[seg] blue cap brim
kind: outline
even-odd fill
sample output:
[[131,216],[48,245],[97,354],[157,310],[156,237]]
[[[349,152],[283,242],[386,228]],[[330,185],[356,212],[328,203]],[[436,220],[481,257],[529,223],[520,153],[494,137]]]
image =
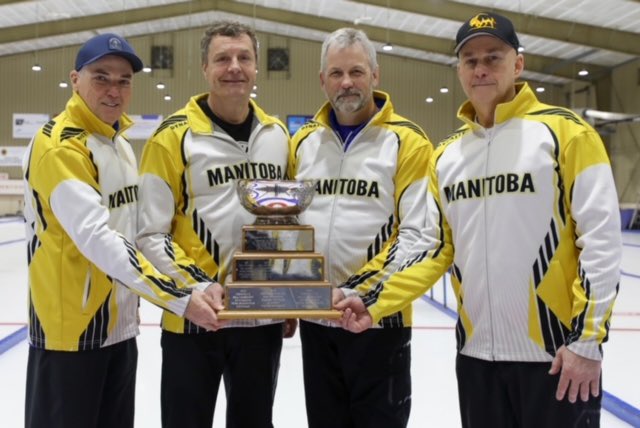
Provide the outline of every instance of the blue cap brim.
[[90,64],[95,62],[104,57],[108,55],[114,55],[119,56],[127,60],[131,65],[134,73],[141,71],[143,67],[143,62],[135,55],[128,52],[122,51],[112,51],[110,52],[106,52],[102,54],[92,58],[80,66],[76,71],[78,71],[83,67]]

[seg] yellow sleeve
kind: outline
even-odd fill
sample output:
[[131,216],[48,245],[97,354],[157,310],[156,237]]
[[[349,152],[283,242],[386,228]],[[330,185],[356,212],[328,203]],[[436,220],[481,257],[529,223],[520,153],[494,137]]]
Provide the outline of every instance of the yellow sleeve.
[[362,297],[375,324],[383,318],[400,310],[425,293],[449,268],[453,260],[454,248],[453,249],[451,230],[442,212],[438,189],[437,177],[435,170],[437,159],[433,155],[429,163],[429,182],[427,196],[427,216],[426,223],[421,232],[420,238],[404,261],[401,268],[384,281],[377,284]]
[[433,151],[433,146],[424,133],[421,134],[405,127],[398,127],[395,131],[401,137],[397,170],[395,178],[395,215],[398,220],[390,237],[379,252],[344,283],[344,287],[356,289],[359,293],[365,293],[372,289],[378,282],[383,281],[399,268],[401,264],[409,254],[411,249],[419,239],[421,230],[424,226],[426,213],[427,171],[428,163]]

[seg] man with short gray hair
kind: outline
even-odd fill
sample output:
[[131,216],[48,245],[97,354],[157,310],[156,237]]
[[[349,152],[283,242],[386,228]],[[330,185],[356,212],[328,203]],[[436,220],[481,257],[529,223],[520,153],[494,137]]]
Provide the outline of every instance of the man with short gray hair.
[[[309,207],[300,216],[301,223],[313,225],[316,232],[316,250],[325,255],[327,279],[335,286],[334,300],[346,294],[369,291],[377,279],[384,278],[395,270],[419,235],[425,217],[426,166],[433,148],[420,126],[395,113],[388,93],[376,90],[380,77],[375,48],[364,32],[350,28],[342,28],[329,35],[322,44],[321,57],[320,84],[327,100],[310,123],[303,126],[294,136],[291,151],[292,178],[318,180],[315,195]],[[411,304],[382,320],[364,335],[353,335],[325,321],[304,320],[300,323],[307,416],[309,428],[402,428],[407,426],[411,407]]]

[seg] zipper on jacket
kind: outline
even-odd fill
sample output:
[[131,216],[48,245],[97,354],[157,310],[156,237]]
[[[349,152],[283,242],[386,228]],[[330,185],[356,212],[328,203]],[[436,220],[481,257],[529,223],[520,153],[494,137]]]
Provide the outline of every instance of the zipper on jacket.
[[245,152],[247,160],[251,163],[250,155],[252,146],[256,140],[258,135],[262,130],[264,126],[258,121],[256,127],[251,130],[247,143],[247,147],[246,150],[243,150],[242,146],[234,139],[231,137],[237,147],[241,150]]
[[[487,209],[488,201],[486,193],[483,198],[483,206],[484,228],[483,226],[485,248],[484,252],[485,256],[485,266],[486,288],[489,311],[489,317],[490,323],[488,333],[490,335],[491,347],[490,351],[491,359],[495,361],[495,336],[494,331],[493,306],[492,298],[488,256],[490,247],[488,240],[489,240],[488,227],[488,216]],[[486,140],[485,167],[484,176],[487,177],[489,173],[489,164],[491,147],[491,143],[494,137],[495,123],[492,128],[487,129],[483,128]]]
[[[332,264],[331,260],[333,252],[331,249],[333,227],[334,223],[337,199],[339,195],[335,194],[332,197],[330,220],[329,224],[327,240],[327,252],[325,261],[328,274],[327,280],[333,284],[333,269],[330,268]],[[344,160],[346,153],[344,149],[344,145],[340,136],[332,127],[328,127],[336,137],[336,141],[341,154],[340,157],[340,164],[337,178],[342,178]],[[339,285],[338,283],[333,285]]]

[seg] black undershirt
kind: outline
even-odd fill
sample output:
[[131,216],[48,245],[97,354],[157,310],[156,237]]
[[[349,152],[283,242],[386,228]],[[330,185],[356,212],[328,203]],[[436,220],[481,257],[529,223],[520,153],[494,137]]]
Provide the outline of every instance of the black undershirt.
[[225,132],[238,142],[248,143],[252,128],[254,113],[252,106],[249,103],[249,113],[244,121],[239,124],[233,124],[225,121],[213,113],[207,102],[207,98],[204,97],[198,100],[198,104],[206,115],[208,117],[217,125],[222,128]]

